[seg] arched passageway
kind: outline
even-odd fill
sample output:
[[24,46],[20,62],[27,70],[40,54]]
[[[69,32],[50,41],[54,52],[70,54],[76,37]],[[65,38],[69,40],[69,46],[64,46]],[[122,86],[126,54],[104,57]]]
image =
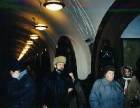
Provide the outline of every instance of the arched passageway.
[[77,77],[77,66],[76,62],[75,53],[72,45],[71,42],[68,37],[64,36],[61,36],[59,40],[58,41],[56,48],[56,55],[54,56],[60,56],[61,55],[66,57],[67,59],[67,61],[65,67],[65,71],[68,72],[73,71],[76,77]]

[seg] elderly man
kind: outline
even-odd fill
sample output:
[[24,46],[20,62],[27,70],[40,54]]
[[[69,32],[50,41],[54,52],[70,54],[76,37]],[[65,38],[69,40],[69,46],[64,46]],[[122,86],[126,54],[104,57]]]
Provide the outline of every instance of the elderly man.
[[71,78],[68,74],[68,72],[64,72],[63,69],[64,71],[64,66],[66,63],[66,58],[63,56],[59,56],[55,58],[54,59],[53,63],[54,67],[54,71],[51,74],[44,78],[43,89],[43,100],[42,98],[43,102],[43,108],[47,108],[45,107],[52,108],[68,108],[70,103],[70,99],[74,97],[74,91],[73,86],[74,88],[73,83]]

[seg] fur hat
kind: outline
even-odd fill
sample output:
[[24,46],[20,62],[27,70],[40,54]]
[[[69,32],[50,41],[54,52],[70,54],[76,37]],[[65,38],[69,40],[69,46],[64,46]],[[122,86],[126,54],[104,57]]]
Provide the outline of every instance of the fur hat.
[[59,57],[55,57],[53,63],[54,65],[58,63],[62,63],[66,64],[66,57],[62,56],[57,56]]

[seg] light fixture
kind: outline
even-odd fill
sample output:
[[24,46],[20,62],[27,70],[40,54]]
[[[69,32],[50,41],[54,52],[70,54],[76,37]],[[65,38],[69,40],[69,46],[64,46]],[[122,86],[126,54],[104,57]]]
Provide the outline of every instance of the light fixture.
[[64,5],[63,0],[46,0],[46,1],[43,5],[48,9],[53,11],[57,11],[65,7],[65,3]]
[[35,29],[40,30],[44,30],[49,27],[45,26],[47,25],[41,24],[37,24],[36,26],[35,24]]
[[29,40],[27,42],[28,46],[29,45],[33,44],[33,41]]
[[38,35],[36,34],[32,34],[31,33],[30,38],[34,40],[37,39],[38,39]]
[[25,46],[25,49],[29,49],[30,47],[29,43],[28,45]]
[[38,3],[40,3],[40,7],[39,11],[38,20],[37,24],[35,24],[34,28],[38,30],[44,30],[49,27],[44,24],[40,23],[39,22],[40,19],[39,18],[41,15],[41,9],[43,14],[43,8],[42,10],[41,2]]

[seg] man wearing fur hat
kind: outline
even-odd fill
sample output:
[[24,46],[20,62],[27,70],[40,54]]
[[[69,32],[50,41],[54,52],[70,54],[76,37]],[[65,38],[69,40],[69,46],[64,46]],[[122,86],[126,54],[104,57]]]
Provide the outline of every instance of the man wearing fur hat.
[[53,72],[51,74],[44,78],[43,83],[43,92],[42,99],[43,103],[41,104],[43,104],[43,108],[67,108],[69,107],[69,103],[71,98],[74,97],[74,93],[73,86],[74,88],[71,77],[67,74],[69,73],[64,72],[64,66],[66,63],[66,58],[63,56],[57,56],[59,57],[55,57],[53,62],[54,68]]

